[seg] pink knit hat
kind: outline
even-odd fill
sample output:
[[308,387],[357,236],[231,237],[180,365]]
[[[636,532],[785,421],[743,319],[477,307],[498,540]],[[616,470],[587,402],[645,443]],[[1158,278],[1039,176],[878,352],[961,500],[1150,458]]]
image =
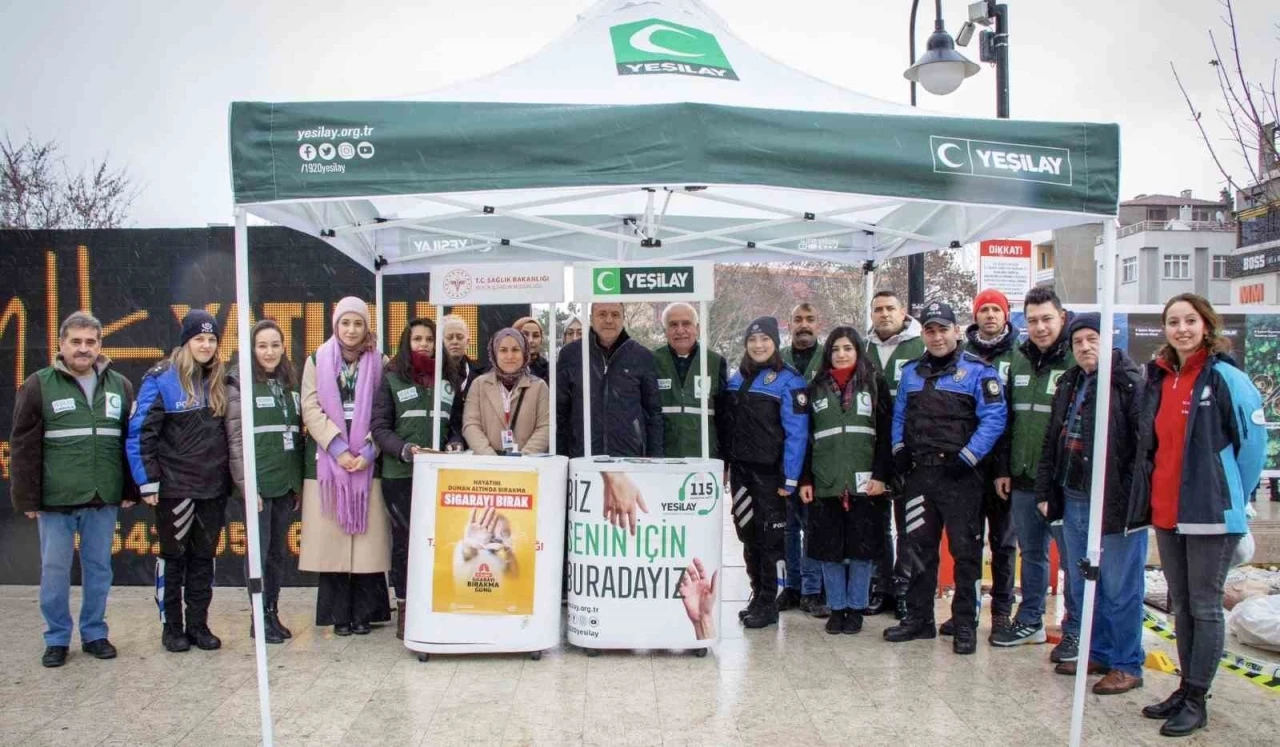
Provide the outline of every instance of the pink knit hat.
[[353,296],[348,296],[336,303],[334,307],[331,319],[331,324],[335,329],[342,316],[349,313],[354,313],[360,316],[364,320],[366,327],[370,327],[370,319],[367,305],[365,301]]

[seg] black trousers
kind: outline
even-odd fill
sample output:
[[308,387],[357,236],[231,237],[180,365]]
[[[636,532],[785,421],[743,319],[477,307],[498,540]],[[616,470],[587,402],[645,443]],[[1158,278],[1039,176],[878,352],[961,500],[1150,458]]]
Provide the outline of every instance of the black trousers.
[[383,498],[390,518],[392,537],[390,581],[398,601],[407,599],[407,568],[411,522],[412,478],[390,479],[383,478],[382,483]]
[[[279,594],[289,557],[288,536],[293,522],[296,494],[291,491],[282,496],[263,499],[263,509],[257,513],[262,564],[263,604],[266,609],[277,608]],[[246,554],[245,579],[249,579],[248,559]]]
[[908,586],[908,619],[931,622],[934,618],[934,601],[937,584],[941,536],[945,530],[954,561],[955,575],[955,593],[952,604],[952,617],[958,625],[976,626],[978,583],[981,577],[983,488],[983,479],[974,471],[957,479],[947,475],[944,468],[919,466],[908,475],[904,493],[903,510],[906,523],[907,553],[914,568]]
[[385,573],[318,573],[316,626],[361,623],[377,623],[390,621],[390,607]]
[[218,544],[225,521],[226,497],[200,500],[184,499],[167,499],[161,495],[155,508],[156,524],[160,542],[160,555],[156,570],[157,600],[160,606],[162,624],[184,625],[184,600],[186,628],[206,625],[209,606],[213,595],[214,561]]
[[732,509],[737,536],[744,546],[744,559],[753,594],[768,602],[776,598],[778,566],[784,555],[784,532],[786,521],[786,499],[777,493],[784,483],[784,479],[775,466],[730,463],[730,478],[733,494]]
[[1017,546],[1016,535],[1011,516],[1011,498],[1003,499],[995,494],[993,484],[988,480],[985,486],[984,517],[986,526],[987,542],[991,550],[992,564],[992,614],[1012,617],[1015,599],[1014,590]]

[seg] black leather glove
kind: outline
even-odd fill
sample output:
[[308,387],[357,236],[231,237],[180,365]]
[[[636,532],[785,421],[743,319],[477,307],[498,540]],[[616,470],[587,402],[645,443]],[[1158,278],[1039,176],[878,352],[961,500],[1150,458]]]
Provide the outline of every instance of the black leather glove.
[[894,454],[894,464],[897,475],[901,478],[905,478],[906,475],[911,472],[914,466],[913,454],[909,448],[904,447]]
[[949,462],[945,468],[946,475],[951,479],[958,480],[976,476],[977,471],[958,455]]

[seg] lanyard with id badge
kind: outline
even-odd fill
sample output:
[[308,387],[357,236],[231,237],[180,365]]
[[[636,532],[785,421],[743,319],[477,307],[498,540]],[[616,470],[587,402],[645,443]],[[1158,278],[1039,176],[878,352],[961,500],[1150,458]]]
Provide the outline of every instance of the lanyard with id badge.
[[512,392],[503,389],[504,419],[504,429],[501,435],[502,448],[504,453],[511,454],[520,454],[519,447],[516,442],[512,425],[518,416],[519,410],[523,402],[524,390],[522,389],[516,400],[514,408],[511,407],[511,400]]

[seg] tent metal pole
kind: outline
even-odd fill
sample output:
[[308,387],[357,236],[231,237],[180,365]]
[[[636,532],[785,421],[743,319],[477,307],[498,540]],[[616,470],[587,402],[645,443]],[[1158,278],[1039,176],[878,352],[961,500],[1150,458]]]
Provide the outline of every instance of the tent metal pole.
[[[1095,419],[1087,550],[1087,563],[1094,569],[1099,568],[1107,450],[1111,388],[1110,383],[1113,364],[1115,275],[1113,267],[1115,253],[1116,227],[1113,218],[1104,221],[1104,242],[1096,251],[1096,265],[1100,274],[1100,343],[1096,381],[1096,406],[1098,415]],[[1088,666],[1097,583],[1093,580],[1085,578],[1079,645],[1079,662],[1075,681],[1070,738],[1072,747],[1081,745]]]
[[[589,305],[584,299],[580,318],[583,333],[580,339],[581,377],[581,384],[583,403],[583,456],[588,457],[592,456],[591,411],[590,343]],[[589,267],[582,267],[583,272],[590,272]]]
[[557,391],[557,319],[557,304],[553,302],[549,306],[548,340],[547,340],[549,375],[548,385],[550,390],[549,444],[548,453],[555,454],[557,447],[557,419],[556,415]]
[[251,315],[248,263],[247,218],[243,208],[236,208],[234,233],[238,340],[238,374],[241,390],[239,400],[242,431],[243,491],[245,523],[248,542],[248,576],[245,581],[251,595],[252,621],[256,634],[254,641],[262,739],[264,746],[269,747],[273,744],[273,729],[265,636],[261,552],[261,541],[257,519],[258,489],[256,475],[256,454],[254,436],[254,407],[252,366]]
[[[443,387],[448,383],[443,379],[444,333],[444,305],[437,305],[435,343],[435,380],[436,384],[433,391],[432,422],[432,449],[437,451],[441,450],[440,435],[440,428]],[[455,390],[454,397],[458,397],[459,393]]]
[[868,260],[864,265],[864,303],[865,325],[869,335],[872,328],[872,316],[871,318],[875,279],[874,261]]
[[[699,301],[698,308],[699,320],[699,347],[700,357],[699,364],[702,377],[702,384],[700,397],[701,458],[710,459],[709,424],[709,391],[712,378],[710,374],[708,361],[709,355],[707,345],[707,305],[705,301]],[[695,377],[695,391],[698,385],[698,378]]]
[[387,348],[386,341],[383,287],[383,263],[375,258],[375,304],[376,312],[375,317],[377,346],[378,352],[385,353]]

